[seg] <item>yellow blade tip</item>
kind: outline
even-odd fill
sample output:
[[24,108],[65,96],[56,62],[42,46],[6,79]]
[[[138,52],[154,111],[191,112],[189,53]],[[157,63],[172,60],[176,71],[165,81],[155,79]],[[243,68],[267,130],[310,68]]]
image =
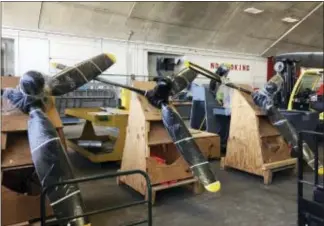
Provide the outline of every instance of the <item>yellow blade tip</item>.
[[55,62],[51,62],[51,66],[54,68],[58,67],[57,66],[57,63]]
[[221,183],[218,181],[215,182],[205,186],[205,189],[210,192],[216,193],[217,192],[221,189]]
[[114,63],[116,62],[116,57],[112,54],[108,53],[104,54]]
[[320,175],[324,175],[324,168],[322,167],[321,166],[318,170],[318,174]]
[[190,64],[190,62],[188,61],[184,61],[184,66],[187,68],[189,68]]

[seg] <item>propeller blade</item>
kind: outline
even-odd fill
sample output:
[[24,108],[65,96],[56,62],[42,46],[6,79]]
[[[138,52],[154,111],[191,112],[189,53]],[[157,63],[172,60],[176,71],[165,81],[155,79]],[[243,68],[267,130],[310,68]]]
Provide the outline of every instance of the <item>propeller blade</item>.
[[230,83],[225,83],[227,84],[222,83],[221,76],[202,67],[198,65],[188,61],[186,63],[189,68],[197,73],[204,75],[206,77],[216,81],[217,82],[225,85],[231,88],[239,90],[248,94],[252,94],[252,92],[251,91],[241,87],[234,85],[236,84]]
[[[183,69],[175,76],[171,79],[173,80],[172,85],[171,95],[175,95],[179,93],[183,90],[197,77],[197,72],[196,74],[194,70],[192,70],[188,67]],[[144,94],[141,90],[128,86],[113,82],[107,79],[106,77],[102,76],[99,76],[94,79],[103,83],[111,85],[128,89],[133,91],[142,95]],[[65,69],[69,67],[65,65],[60,63],[52,63],[52,66],[60,70],[64,70]],[[155,78],[158,79],[158,77]]]
[[189,61],[186,61],[185,63],[186,67],[187,67],[198,73],[203,75],[208,78],[215,80],[220,83],[222,82],[220,76],[194,63]]
[[[36,172],[43,188],[55,183],[74,178],[72,171],[71,165],[56,130],[43,111],[38,108],[34,108],[29,112],[30,117],[28,123],[28,136],[31,153]],[[48,191],[47,196],[53,209],[55,215],[58,219],[84,214],[84,204],[81,196],[79,187],[73,183],[69,185],[56,187]],[[84,226],[90,223],[86,216],[72,221],[74,221],[69,223],[74,226]]]
[[103,76],[98,76],[98,77],[94,79],[96,80],[106,84],[111,85],[118,87],[124,88],[132,91],[137,93],[141,95],[145,95],[146,91],[134,88],[134,87],[129,86],[118,83],[113,82],[109,80]]
[[183,69],[174,76],[172,77],[171,82],[172,83],[171,90],[171,94],[172,96],[177,94],[181,92],[183,90],[188,87],[197,76],[197,73],[193,70],[191,70],[186,64],[186,68]]
[[110,54],[101,54],[89,59],[84,61],[73,67],[66,68],[62,71],[53,77],[48,81],[49,93],[53,96],[60,96],[75,90],[80,87],[92,80],[114,64],[116,61],[114,56]]
[[68,68],[68,66],[64,64],[60,63],[52,62],[51,65],[53,67],[60,70],[64,70]]
[[[105,76],[101,75],[93,79],[99,81],[106,84],[110,85],[127,89],[137,93],[141,95],[145,95],[145,91],[138,89],[125,85],[118,83],[113,82],[107,79]],[[52,66],[60,70],[64,70],[65,69],[69,67],[65,65],[60,63],[52,63]]]
[[[272,107],[268,109],[267,113],[271,122],[278,130],[283,137],[292,147],[296,152],[301,151],[303,152],[303,158],[312,169],[315,170],[315,157],[313,151],[312,151],[307,143],[303,141],[302,146],[302,150],[298,150],[298,135],[295,128],[292,125],[275,107]],[[323,175],[324,173],[324,169],[323,165],[319,160],[318,163],[318,175]]]
[[217,179],[210,167],[208,160],[204,157],[189,131],[183,121],[177,113],[173,111],[171,107],[163,104],[162,107],[162,117],[163,123],[165,127],[177,148],[177,149],[181,154],[190,167],[193,173],[199,180],[203,184],[207,191],[212,192],[218,192],[221,187],[221,183]]
[[228,83],[224,84],[222,81],[221,76],[202,67],[198,65],[188,61],[187,63],[186,61],[187,67],[188,67],[192,70],[204,76],[217,82],[225,85],[231,88],[239,90],[248,94],[252,94],[252,92],[251,91],[235,85],[232,83]]

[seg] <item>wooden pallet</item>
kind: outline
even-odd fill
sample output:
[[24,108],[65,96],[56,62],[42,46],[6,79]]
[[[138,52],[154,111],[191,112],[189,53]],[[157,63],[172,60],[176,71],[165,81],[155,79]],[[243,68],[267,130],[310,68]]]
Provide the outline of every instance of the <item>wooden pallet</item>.
[[[280,171],[288,170],[291,170],[292,174],[295,175],[296,175],[297,165],[297,160],[296,158],[293,158],[289,159],[272,163],[262,165],[262,174],[256,174],[263,177],[265,186],[266,185],[272,184],[273,174]],[[227,165],[225,165],[225,157],[221,158],[221,165],[220,163],[221,169],[223,169],[224,170],[228,168],[234,168]]]
[[[184,186],[188,189],[190,189],[195,195],[203,193],[205,189],[204,189],[203,185],[199,182],[197,178],[188,178],[190,179],[185,179],[175,182],[172,183],[158,184],[152,186],[152,203],[154,206],[156,199],[156,193],[163,190],[170,189],[177,187]],[[119,185],[121,185],[126,184],[123,181],[117,178],[117,184]],[[147,194],[148,193],[144,193],[146,201],[148,199]]]
[[[139,169],[145,171],[150,177],[154,192],[167,189],[171,186],[161,186],[167,181],[178,181],[173,187],[187,184],[198,183],[193,177],[188,165],[176,149],[176,148],[163,125],[161,117],[161,112],[157,109],[149,104],[145,98],[134,93],[131,98],[128,123],[127,132],[121,166],[121,171]],[[190,130],[191,134],[206,157],[213,155],[220,156],[220,140],[218,135],[196,130]],[[146,197],[146,186],[144,178],[140,175],[131,175],[129,176],[122,176],[118,178],[119,183],[124,183]],[[145,90],[151,89],[156,84],[153,82],[144,82],[134,81],[133,87]],[[165,163],[161,163],[157,161],[157,157],[164,159]]]
[[[226,156],[222,160],[221,164],[223,168],[229,167],[264,177],[264,183],[269,185],[272,181],[273,172],[275,172],[293,168],[296,166],[296,159],[292,159],[290,155],[290,150],[287,144],[279,132],[270,122],[265,114],[253,102],[251,96],[236,90],[234,90],[232,101],[232,108],[230,130],[227,146]],[[251,89],[251,87],[244,86],[246,88]]]

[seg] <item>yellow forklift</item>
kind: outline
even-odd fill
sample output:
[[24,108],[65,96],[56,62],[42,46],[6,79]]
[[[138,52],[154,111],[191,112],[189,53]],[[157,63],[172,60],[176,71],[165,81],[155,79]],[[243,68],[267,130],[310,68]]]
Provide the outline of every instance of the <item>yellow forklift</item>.
[[[323,83],[323,52],[299,52],[295,53],[290,53],[278,55],[274,58],[275,62],[274,67],[275,71],[281,73],[283,76],[284,81],[283,86],[275,99],[275,105],[293,126],[299,131],[307,130],[310,131],[323,131],[324,122],[323,117],[324,114],[322,110],[318,110],[312,109],[313,103],[312,98]],[[307,134],[304,138],[312,150],[316,148],[316,144],[319,140],[311,135]],[[299,76],[297,72],[299,68],[302,73]]]
[[[323,68],[322,70],[318,69],[305,69],[301,74],[297,80],[294,86],[288,102],[288,110],[308,110],[312,111],[311,107],[310,106],[310,96],[318,90],[323,82]],[[320,112],[320,119],[323,123],[324,117],[324,112]]]
[[[284,70],[284,83],[280,93],[276,100],[276,106],[282,109],[293,110],[308,111],[312,111],[310,104],[310,98],[312,94],[316,93],[317,90],[323,82],[323,52],[297,52],[295,53],[289,53],[278,55],[274,58],[275,60],[275,71]],[[320,120],[323,120],[323,112],[319,112],[320,114]],[[302,73],[298,76],[297,72],[299,68]]]

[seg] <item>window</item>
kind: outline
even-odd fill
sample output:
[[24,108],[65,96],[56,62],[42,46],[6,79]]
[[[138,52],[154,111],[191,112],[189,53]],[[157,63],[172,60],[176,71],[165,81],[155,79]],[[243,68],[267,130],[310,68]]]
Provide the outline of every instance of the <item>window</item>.
[[14,39],[4,38],[2,38],[1,49],[1,76],[14,76],[15,74],[15,51]]
[[319,80],[319,75],[317,74],[307,74],[309,75],[304,75],[300,83],[299,89],[298,93],[303,92],[307,89],[308,89],[312,90],[313,86],[314,86],[316,81]]

